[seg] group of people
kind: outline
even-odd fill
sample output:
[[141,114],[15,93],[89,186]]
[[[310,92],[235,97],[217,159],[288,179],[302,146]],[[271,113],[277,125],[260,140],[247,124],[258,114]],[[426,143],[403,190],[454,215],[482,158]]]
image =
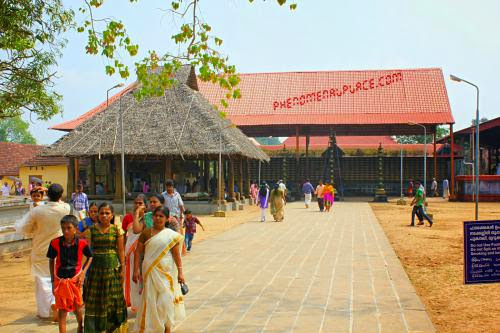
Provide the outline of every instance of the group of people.
[[[282,179],[273,184],[272,189],[269,186],[265,181],[261,182],[260,186],[253,182],[251,183],[250,190],[250,196],[254,199],[261,210],[261,214],[260,221],[265,223],[267,210],[269,207],[275,222],[280,222],[284,220],[284,207],[287,201],[287,188]],[[311,204],[313,194],[317,196],[318,206],[321,212],[325,211],[329,212],[334,202],[335,190],[332,184],[327,181],[325,185],[321,179],[315,189],[308,178],[301,186],[301,190],[304,195],[306,210]]]
[[311,203],[313,194],[317,196],[318,207],[321,212],[329,212],[334,202],[335,190],[332,184],[328,180],[324,185],[322,180],[320,180],[318,185],[317,185],[315,190],[311,183],[309,179],[307,179],[302,186],[302,191],[304,195],[305,201],[305,207],[308,208]]
[[[406,192],[407,192],[407,196],[412,197],[414,197],[419,187],[416,184],[413,179],[409,179],[408,186]],[[444,178],[442,182],[442,198],[445,199],[449,197],[450,195],[449,187],[449,183],[448,179]],[[437,178],[432,178],[432,180],[430,190],[430,196],[435,197],[439,197],[438,183],[436,179]],[[425,187],[425,183],[423,186]]]
[[[17,231],[32,238],[31,268],[35,279],[35,289],[37,305],[37,315],[41,318],[52,318],[59,322],[59,332],[66,332],[66,318],[68,312],[74,312],[78,322],[78,332],[124,332],[128,331],[127,316],[127,307],[137,314],[135,332],[170,332],[176,320],[182,320],[185,316],[183,296],[187,289],[182,268],[182,254],[190,251],[197,225],[203,226],[197,217],[184,208],[181,196],[175,190],[172,181],[166,181],[166,191],[161,194],[152,194],[147,198],[142,193],[135,199],[133,212],[126,215],[120,223],[112,205],[105,202],[100,204],[90,203],[80,187],[72,196],[72,206],[62,201],[64,189],[58,184],[52,184],[49,188],[37,187],[31,191],[32,204],[29,211],[16,225]],[[48,195],[48,203],[43,203],[44,195]],[[86,217],[81,218],[83,209]]]
[[252,183],[250,190],[250,194],[252,198],[256,197],[256,201],[257,205],[261,208],[261,222],[266,222],[266,212],[268,208],[270,208],[271,214],[274,218],[274,222],[282,222],[284,219],[284,207],[286,203],[286,196],[287,190],[286,186],[282,180],[277,181],[279,182],[275,182],[271,191],[268,184],[264,181],[262,182],[260,188],[256,187],[256,184]]

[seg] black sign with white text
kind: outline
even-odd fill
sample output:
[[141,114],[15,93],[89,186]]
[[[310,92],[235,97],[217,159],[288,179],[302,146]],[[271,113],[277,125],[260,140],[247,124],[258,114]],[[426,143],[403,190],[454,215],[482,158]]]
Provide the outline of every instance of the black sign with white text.
[[491,221],[468,221],[464,222],[464,280],[465,284],[485,283],[496,283],[500,282],[500,220],[493,220]]

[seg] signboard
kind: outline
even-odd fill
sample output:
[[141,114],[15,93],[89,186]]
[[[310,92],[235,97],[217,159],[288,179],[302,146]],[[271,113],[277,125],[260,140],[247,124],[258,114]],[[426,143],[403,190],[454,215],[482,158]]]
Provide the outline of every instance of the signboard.
[[464,280],[465,284],[485,283],[496,283],[500,282],[500,220],[492,220],[490,221],[468,221],[464,222]]

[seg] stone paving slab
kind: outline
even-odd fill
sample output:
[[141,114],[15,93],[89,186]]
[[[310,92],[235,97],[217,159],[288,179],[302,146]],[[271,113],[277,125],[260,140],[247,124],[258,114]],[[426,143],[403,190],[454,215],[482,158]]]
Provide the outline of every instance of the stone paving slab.
[[[368,204],[356,202],[336,202],[331,213],[321,213],[312,207],[306,210],[301,203],[293,203],[286,206],[285,221],[281,223],[266,222],[250,221],[215,237],[194,245],[191,253],[184,257],[185,274],[190,291],[186,298],[187,319],[176,325],[175,332],[399,332],[436,332],[422,304]],[[57,332],[57,326],[20,322],[14,325],[0,327],[0,332]],[[74,320],[70,327],[74,330]]]

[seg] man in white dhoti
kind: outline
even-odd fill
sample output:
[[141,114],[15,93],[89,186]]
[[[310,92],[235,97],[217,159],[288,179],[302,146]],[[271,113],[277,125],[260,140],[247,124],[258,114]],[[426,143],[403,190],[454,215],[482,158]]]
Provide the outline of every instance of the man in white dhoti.
[[52,291],[52,284],[48,260],[46,255],[51,240],[56,238],[62,235],[60,225],[61,218],[70,213],[70,206],[62,201],[63,189],[61,185],[57,184],[52,184],[48,190],[49,203],[34,207],[29,214],[26,222],[19,231],[24,234],[32,237],[31,266],[31,270],[35,280],[35,288],[37,307],[37,315],[41,318],[49,318],[51,314],[51,305],[54,304],[54,297]]
[[169,216],[169,208],[159,207],[153,212],[153,227],[145,229],[140,235],[134,260],[134,282],[138,283],[140,274],[139,268],[142,261],[143,289],[141,303],[138,310],[136,325],[136,331],[142,333],[157,333],[161,332],[170,333],[176,322],[185,319],[185,311],[183,297],[179,283],[185,283],[182,271],[181,254],[182,235],[165,227]]

